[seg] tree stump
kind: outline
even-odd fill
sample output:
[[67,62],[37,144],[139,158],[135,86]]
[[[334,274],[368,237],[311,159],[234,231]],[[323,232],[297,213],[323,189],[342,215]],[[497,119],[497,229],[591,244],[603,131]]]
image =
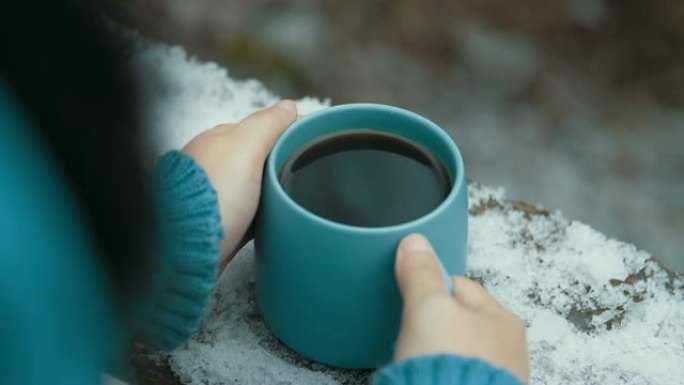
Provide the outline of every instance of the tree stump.
[[[634,247],[606,237],[586,225],[525,202],[508,200],[502,190],[471,183],[469,187],[470,220],[467,274],[487,287],[499,300],[527,323],[533,384],[684,384],[684,285],[684,279],[664,269],[653,256]],[[371,371],[334,369],[303,358],[280,343],[266,328],[255,306],[253,275],[253,248],[249,244],[231,264],[219,281],[212,306],[200,331],[188,344],[172,354],[157,355],[135,346],[131,355],[139,385],[282,384],[362,384],[368,382]],[[237,121],[252,111],[275,102],[277,98],[255,81],[237,81],[229,78],[225,70],[213,64],[200,63],[188,58],[181,48],[146,43],[133,36],[131,63],[140,72],[149,105],[146,118],[153,130],[158,152],[179,147],[197,133],[219,123]],[[298,101],[301,114],[324,107],[328,103],[309,98]]]

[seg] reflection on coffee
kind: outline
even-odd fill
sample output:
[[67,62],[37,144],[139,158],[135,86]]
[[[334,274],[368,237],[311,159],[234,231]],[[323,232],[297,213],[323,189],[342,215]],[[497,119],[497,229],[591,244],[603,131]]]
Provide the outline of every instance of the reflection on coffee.
[[451,190],[451,178],[446,168],[435,156],[418,145],[398,136],[370,130],[359,129],[325,137],[311,143],[290,158],[281,169],[279,175],[280,183],[291,198],[310,212],[339,223],[364,227],[378,227],[396,225],[416,219],[432,211],[444,200]]

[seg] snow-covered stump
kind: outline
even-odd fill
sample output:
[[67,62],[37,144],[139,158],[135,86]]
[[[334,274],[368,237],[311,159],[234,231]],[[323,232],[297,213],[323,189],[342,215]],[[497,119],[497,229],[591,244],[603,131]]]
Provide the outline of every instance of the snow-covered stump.
[[[550,212],[523,202],[506,200],[504,191],[474,183],[469,186],[470,218],[468,257],[468,275],[482,283],[506,306],[524,319],[528,326],[528,339],[532,365],[532,384],[669,385],[684,384],[684,278],[665,270],[653,256],[630,245],[608,238],[584,224],[566,219],[558,212]],[[219,281],[212,307],[200,331],[187,345],[170,355],[152,355],[137,349],[132,356],[143,385],[174,384],[180,385],[251,384],[363,384],[372,372],[335,369],[306,360],[282,345],[266,328],[255,306],[253,275],[253,248],[249,244],[231,264]],[[236,121],[253,111],[273,103],[278,99],[255,81],[235,81],[219,66],[188,59],[183,49],[137,42],[131,56],[132,63],[139,69],[149,103],[147,119],[158,152],[178,147],[202,130],[223,122]],[[308,97],[298,102],[303,113],[326,107],[327,103]]]

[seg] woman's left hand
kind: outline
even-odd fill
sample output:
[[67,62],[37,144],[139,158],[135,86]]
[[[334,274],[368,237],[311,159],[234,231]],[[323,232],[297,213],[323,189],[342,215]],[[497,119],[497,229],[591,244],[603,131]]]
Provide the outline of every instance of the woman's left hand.
[[259,204],[264,164],[274,144],[279,137],[298,117],[295,103],[290,100],[284,100],[271,107],[254,113],[238,123],[219,125],[202,133],[193,139],[182,150],[194,158],[205,171],[217,192],[222,223],[227,235],[221,245],[220,272],[224,269],[237,252],[252,236],[249,231]]

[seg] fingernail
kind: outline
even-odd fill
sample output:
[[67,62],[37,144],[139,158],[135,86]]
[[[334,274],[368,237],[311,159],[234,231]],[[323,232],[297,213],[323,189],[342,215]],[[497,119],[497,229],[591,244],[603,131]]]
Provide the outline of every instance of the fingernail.
[[401,244],[401,248],[402,254],[412,254],[417,253],[432,252],[432,247],[427,238],[420,234],[412,234],[403,239]]
[[282,100],[277,103],[276,106],[284,109],[292,113],[297,113],[297,108],[295,103],[291,100],[285,99],[287,100]]

